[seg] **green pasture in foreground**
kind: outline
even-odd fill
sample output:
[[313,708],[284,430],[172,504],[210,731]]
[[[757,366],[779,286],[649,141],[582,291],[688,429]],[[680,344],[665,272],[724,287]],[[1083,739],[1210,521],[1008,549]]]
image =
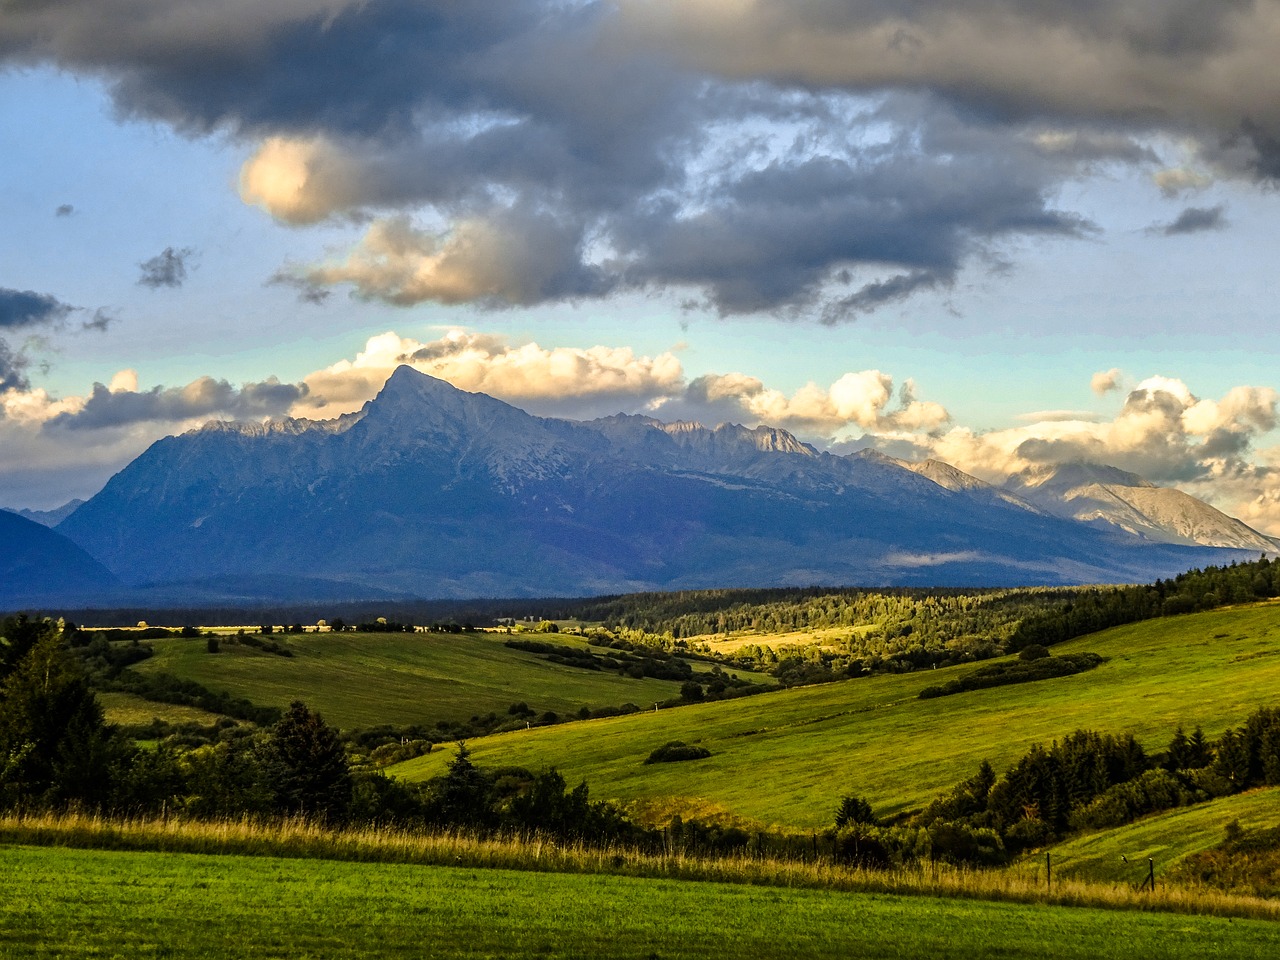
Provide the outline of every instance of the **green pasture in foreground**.
[[[165,672],[196,681],[214,691],[225,691],[259,705],[284,707],[293,699],[302,699],[330,723],[343,728],[420,724],[432,725],[440,719],[461,721],[493,711],[504,715],[512,702],[525,702],[537,712],[576,713],[583,705],[594,708],[632,703],[643,706],[679,696],[680,683],[651,679],[635,679],[552,663],[527,652],[504,647],[505,634],[327,633],[270,636],[295,654],[287,658],[222,638],[220,653],[208,654],[205,639],[153,640],[155,655],[131,669]],[[582,642],[553,636],[550,642],[566,645]]]
[[[1079,728],[1134,734],[1152,751],[1163,749],[1178,723],[1189,732],[1199,723],[1212,738],[1260,707],[1280,705],[1280,602],[1149,621],[1094,634],[1056,647],[1054,653],[1092,651],[1111,658],[1097,669],[1073,676],[919,701],[917,692],[975,668],[968,666],[870,678],[769,693],[744,699],[503,734],[468,742],[477,764],[558,768],[571,784],[585,778],[595,797],[641,802],[656,817],[664,812],[703,815],[717,810],[785,828],[829,826],[841,796],[852,793],[867,797],[880,816],[918,808],[969,775],[985,757],[1001,771],[1036,742],[1047,743]],[[654,748],[673,738],[699,744],[713,752],[707,760],[645,766],[642,762]],[[441,750],[390,769],[405,779],[426,779],[442,772],[453,751]]]
[[1129,880],[1138,884],[1146,874],[1148,857],[1154,860],[1156,875],[1160,875],[1185,855],[1215,846],[1224,840],[1224,826],[1235,819],[1244,830],[1280,826],[1280,788],[1263,788],[1197,805],[1170,810],[1122,827],[1076,837],[1051,848],[1055,874],[1062,877],[1079,877],[1097,881]]
[[1099,960],[1142,958],[1272,958],[1280,948],[1280,925],[1263,921],[1166,914],[603,876],[273,858],[0,846],[0,955],[17,960],[65,957],[143,958],[482,958],[761,958],[1020,958]]

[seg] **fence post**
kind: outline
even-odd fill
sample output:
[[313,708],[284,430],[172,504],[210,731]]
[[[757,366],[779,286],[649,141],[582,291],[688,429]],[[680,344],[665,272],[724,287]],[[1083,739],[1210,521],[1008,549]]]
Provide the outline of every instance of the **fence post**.
[[1052,883],[1052,874],[1051,853],[1046,852],[1046,878],[1047,892],[1051,893]]

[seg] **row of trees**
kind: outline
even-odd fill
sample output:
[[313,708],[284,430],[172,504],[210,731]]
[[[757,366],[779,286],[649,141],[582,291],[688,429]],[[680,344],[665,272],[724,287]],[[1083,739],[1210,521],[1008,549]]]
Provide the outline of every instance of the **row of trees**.
[[1112,627],[1159,617],[1213,609],[1226,605],[1251,602],[1280,595],[1280,560],[1271,560],[1264,555],[1256,561],[1190,571],[1169,580],[1158,580],[1150,585],[1113,588],[1079,589],[1068,602],[1054,609],[1029,615],[1020,622],[1008,641],[1008,650],[1014,652],[1032,644],[1049,645]]
[[893,825],[879,824],[866,800],[847,795],[838,806],[833,837],[838,854],[869,866],[928,859],[985,864],[1001,863],[1020,851],[1045,844],[1078,830],[1116,827],[1161,810],[1198,803],[1255,787],[1280,785],[1280,709],[1262,708],[1212,742],[1198,728],[1189,736],[1179,727],[1162,753],[1151,756],[1132,737],[1080,730],[1047,747],[1037,744],[1000,776],[985,760],[975,773],[917,814]]

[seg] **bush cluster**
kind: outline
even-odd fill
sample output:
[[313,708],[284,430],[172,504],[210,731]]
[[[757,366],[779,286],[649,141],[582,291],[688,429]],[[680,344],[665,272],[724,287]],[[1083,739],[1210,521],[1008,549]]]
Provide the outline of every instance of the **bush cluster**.
[[678,740],[668,742],[653,750],[645,760],[643,764],[668,763],[702,759],[712,756],[711,751],[704,747],[687,744]]
[[1072,675],[1094,669],[1105,661],[1099,654],[1087,652],[1050,657],[1045,650],[1046,656],[987,665],[944,684],[924,688],[917,696],[921,699],[928,699],[999,686],[1025,683]]

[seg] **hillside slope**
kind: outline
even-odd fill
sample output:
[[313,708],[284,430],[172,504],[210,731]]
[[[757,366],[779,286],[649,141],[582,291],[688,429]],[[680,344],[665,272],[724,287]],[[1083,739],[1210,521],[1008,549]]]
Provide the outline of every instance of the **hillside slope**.
[[[575,724],[468,742],[476,762],[488,765],[556,766],[571,782],[585,777],[595,794],[687,814],[717,810],[763,822],[808,827],[828,826],[841,796],[852,793],[867,797],[880,814],[916,809],[970,774],[984,758],[999,770],[1038,742],[1044,745],[1079,728],[1133,733],[1151,750],[1163,749],[1176,726],[1201,726],[1211,738],[1261,706],[1280,706],[1280,603],[1273,602],[1144,622],[1095,634],[1054,648],[1054,653],[1090,651],[1110,658],[1098,668],[1079,675],[926,700],[916,699],[920,690],[975,669],[965,666],[792,689],[741,700]],[[647,767],[642,760],[656,747],[672,738],[700,744],[713,752],[709,760]],[[409,779],[425,779],[442,771],[450,752],[439,751],[394,769]]]

